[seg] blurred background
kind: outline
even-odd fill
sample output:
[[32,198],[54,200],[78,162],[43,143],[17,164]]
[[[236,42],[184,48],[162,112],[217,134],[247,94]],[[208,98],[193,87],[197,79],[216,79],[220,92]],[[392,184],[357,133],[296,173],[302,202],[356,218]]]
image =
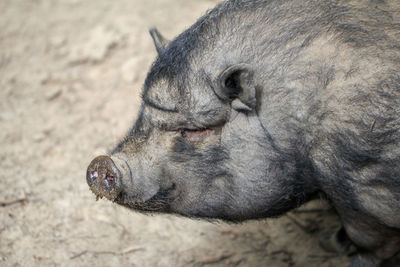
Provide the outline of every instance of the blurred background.
[[212,0],[56,0],[0,0],[0,243],[0,266],[308,266],[347,266],[349,257],[326,253],[317,245],[322,236],[332,234],[338,224],[335,214],[321,201],[315,201],[278,219],[255,221],[234,225],[221,222],[204,222],[167,215],[147,216],[130,211],[105,200],[95,201],[95,196],[89,191],[85,178],[86,167],[94,156],[105,153],[122,138],[134,122],[140,103],[140,93],[147,71],[156,55],[148,30],[155,25],[170,40],[220,1]]

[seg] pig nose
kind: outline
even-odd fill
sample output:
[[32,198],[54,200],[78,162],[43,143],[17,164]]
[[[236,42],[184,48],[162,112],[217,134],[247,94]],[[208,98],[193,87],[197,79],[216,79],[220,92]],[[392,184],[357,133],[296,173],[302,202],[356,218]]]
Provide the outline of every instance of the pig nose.
[[86,175],[87,182],[91,190],[96,196],[101,198],[105,197],[113,202],[115,200],[122,189],[121,183],[122,177],[121,173],[111,158],[107,156],[98,156],[89,164]]

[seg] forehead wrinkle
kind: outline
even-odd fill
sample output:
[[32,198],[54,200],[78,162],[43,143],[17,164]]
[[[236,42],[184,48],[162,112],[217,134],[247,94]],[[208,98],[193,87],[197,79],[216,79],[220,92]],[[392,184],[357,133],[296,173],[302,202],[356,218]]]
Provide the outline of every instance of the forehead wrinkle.
[[179,110],[176,108],[171,109],[171,108],[166,107],[156,103],[146,96],[147,97],[143,97],[143,101],[145,105],[158,110],[161,111],[171,113],[179,113]]
[[166,78],[153,79],[152,83],[146,85],[142,94],[142,98],[144,102],[148,105],[161,110],[171,112],[183,112],[189,108],[188,103],[190,96],[190,77],[181,74],[170,77]]

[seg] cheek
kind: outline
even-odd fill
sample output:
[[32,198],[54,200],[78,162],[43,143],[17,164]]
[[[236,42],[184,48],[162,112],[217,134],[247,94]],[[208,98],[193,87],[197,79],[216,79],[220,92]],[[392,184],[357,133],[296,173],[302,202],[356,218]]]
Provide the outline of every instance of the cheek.
[[170,151],[174,144],[174,139],[179,136],[179,133],[175,131],[161,131],[149,138],[148,143],[148,150],[154,151],[155,154],[164,154],[169,151]]
[[172,132],[160,132],[152,135],[141,147],[140,151],[132,155],[135,159],[140,170],[141,174],[149,179],[156,179],[159,181],[163,179],[163,170],[168,169],[171,164],[171,160],[169,156],[169,152],[174,143],[173,140],[176,136],[176,133]]

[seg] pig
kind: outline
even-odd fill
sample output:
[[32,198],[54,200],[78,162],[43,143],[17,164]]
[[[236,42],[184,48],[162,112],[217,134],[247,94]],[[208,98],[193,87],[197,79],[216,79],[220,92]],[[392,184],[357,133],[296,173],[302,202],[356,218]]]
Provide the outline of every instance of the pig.
[[358,250],[350,266],[380,266],[383,261],[395,255],[400,249],[400,2],[396,1],[325,1],[232,0],[221,3],[201,17],[196,23],[170,42],[155,29],[150,30],[158,54],[149,71],[143,87],[141,108],[136,122],[126,136],[108,155],[95,158],[88,167],[86,178],[91,191],[98,197],[103,197],[128,208],[147,213],[172,213],[194,218],[217,219],[234,222],[278,216],[298,207],[316,195],[322,196],[330,202],[339,215],[342,225],[336,236],[337,245],[353,244]]

